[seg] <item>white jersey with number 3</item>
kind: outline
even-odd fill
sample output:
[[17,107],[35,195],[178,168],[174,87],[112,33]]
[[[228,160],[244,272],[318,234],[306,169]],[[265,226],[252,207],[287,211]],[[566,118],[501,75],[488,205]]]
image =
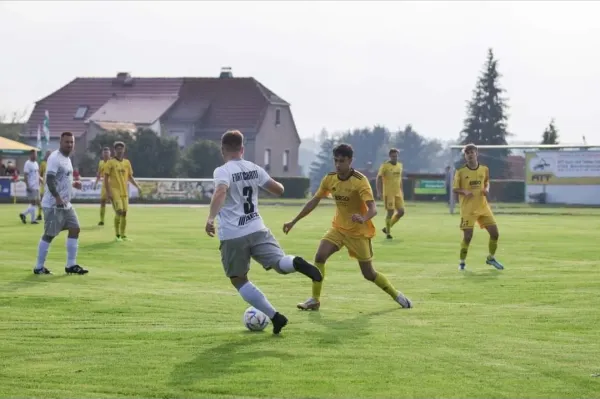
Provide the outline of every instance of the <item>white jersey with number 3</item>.
[[214,170],[214,181],[215,187],[224,183],[228,188],[226,200],[217,217],[219,240],[228,240],[244,236],[266,228],[258,209],[258,190],[270,180],[268,173],[261,167],[249,161],[241,159],[229,161]]

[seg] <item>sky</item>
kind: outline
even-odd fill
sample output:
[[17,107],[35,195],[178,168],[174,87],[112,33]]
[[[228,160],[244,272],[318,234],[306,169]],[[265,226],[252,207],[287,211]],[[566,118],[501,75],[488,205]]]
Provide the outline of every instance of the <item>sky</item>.
[[68,2],[0,1],[0,36],[2,40],[0,63],[0,115],[32,109],[35,102],[78,76],[114,76],[119,71],[130,72],[134,77],[167,76],[218,76],[222,66],[231,66],[234,76],[253,76],[290,103],[301,138],[316,137],[323,128],[333,132],[382,124],[392,130],[411,124],[415,130],[427,137],[449,140],[457,139],[466,115],[466,106],[486,58],[487,48],[492,48],[499,61],[500,81],[510,105],[508,127],[514,141],[539,141],[544,129],[553,117],[563,143],[581,143],[584,135],[589,144],[600,144],[600,124],[598,94],[600,90],[600,2],[519,1],[489,2],[398,1],[370,2],[349,1],[181,2],[136,1]]

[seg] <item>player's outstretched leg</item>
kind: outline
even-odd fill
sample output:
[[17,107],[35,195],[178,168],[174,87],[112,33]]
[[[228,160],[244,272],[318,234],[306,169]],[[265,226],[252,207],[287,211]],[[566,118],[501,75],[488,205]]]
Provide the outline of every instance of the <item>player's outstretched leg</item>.
[[463,229],[463,239],[460,246],[460,251],[459,270],[463,271],[466,267],[466,260],[470,243],[472,239],[473,235],[473,229]]
[[364,278],[376,284],[381,289],[389,295],[399,304],[404,308],[412,308],[413,306],[411,301],[401,292],[394,287],[385,275],[376,271],[373,266],[371,261],[360,261],[359,265]]
[[405,208],[398,208],[392,217],[390,223],[390,229],[403,217],[405,212],[404,209]]
[[241,297],[249,304],[267,315],[270,319],[273,325],[273,334],[279,334],[282,329],[287,325],[288,319],[283,315],[276,311],[276,310],[268,300],[261,290],[248,280],[246,275],[241,277],[231,277],[231,282],[238,291]]
[[497,226],[498,225],[492,225],[488,226],[485,226],[490,235],[489,242],[489,254],[486,260],[486,264],[491,265],[499,270],[505,269],[502,264],[496,260],[495,255],[497,249],[499,236],[499,232]]
[[319,247],[315,256],[315,267],[321,272],[321,280],[313,280],[312,287],[312,296],[305,301],[297,304],[297,308],[301,310],[319,310],[320,306],[320,299],[324,277],[325,277],[325,264],[327,260],[331,255],[340,249],[333,243],[327,240],[321,240]]
[[323,279],[321,272],[317,267],[309,263],[301,257],[297,256],[289,255],[285,255],[280,259],[274,267],[276,271],[282,274],[287,274],[291,273],[296,272],[303,274],[309,278],[314,282],[321,282]]

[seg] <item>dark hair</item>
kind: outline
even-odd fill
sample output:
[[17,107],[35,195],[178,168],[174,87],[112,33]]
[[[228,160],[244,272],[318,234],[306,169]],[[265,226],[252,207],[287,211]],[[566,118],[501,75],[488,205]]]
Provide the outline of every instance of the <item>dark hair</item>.
[[120,141],[118,141],[114,143],[113,146],[115,149],[119,147],[121,147],[125,148],[125,146],[124,142]]
[[394,153],[399,154],[399,150],[396,148],[391,148],[389,151],[389,155],[393,154]]
[[348,144],[342,143],[333,148],[333,156],[335,157],[340,156],[342,157],[353,158],[353,151],[352,146]]
[[221,144],[224,149],[229,152],[237,152],[241,150],[243,143],[244,137],[242,133],[238,130],[229,130],[223,134],[221,140]]
[[34,149],[33,149],[29,151],[30,154],[34,154],[38,151]]
[[102,151],[110,151],[110,148],[108,147],[104,147],[103,146]]
[[66,136],[69,137],[73,137],[73,133],[68,131],[66,131],[61,134],[61,139]]
[[463,153],[469,150],[473,150],[477,151],[477,146],[474,144],[472,143],[468,143],[470,144],[466,144],[463,148]]

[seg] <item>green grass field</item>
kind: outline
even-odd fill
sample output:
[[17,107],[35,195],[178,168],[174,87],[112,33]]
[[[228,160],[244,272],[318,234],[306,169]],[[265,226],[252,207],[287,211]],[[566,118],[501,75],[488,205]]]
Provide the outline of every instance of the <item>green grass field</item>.
[[[459,218],[437,204],[409,204],[406,217],[395,227],[395,239],[389,242],[380,233],[374,241],[375,266],[414,302],[415,309],[403,310],[373,284],[363,280],[355,262],[342,250],[329,261],[320,312],[300,312],[294,306],[310,296],[310,282],[302,275],[282,276],[253,264],[251,278],[290,321],[280,336],[272,336],[270,325],[264,333],[246,332],[241,319],[246,306],[222,273],[217,239],[209,239],[202,231],[208,208],[131,207],[127,232],[135,242],[113,243],[112,210],[107,210],[107,227],[97,227],[98,207],[78,206],[82,227],[78,261],[91,271],[87,276],[64,276],[65,235],[55,239],[46,265],[56,274],[36,277],[32,272],[42,226],[22,225],[17,215],[24,205],[0,205],[0,397],[107,397],[168,398],[176,397],[383,398],[404,397],[591,398],[600,395],[600,335],[599,210],[570,211],[573,215],[559,215],[562,209],[546,210],[545,215],[520,213],[511,208],[497,214],[501,234],[498,258],[507,268],[501,272],[485,265],[487,234],[478,228],[468,257],[468,272],[458,272]],[[300,209],[295,206],[262,206],[262,214],[287,253],[312,258],[334,210],[325,205],[297,225],[289,236],[281,234],[281,225]],[[375,222],[382,229],[383,210]]]

